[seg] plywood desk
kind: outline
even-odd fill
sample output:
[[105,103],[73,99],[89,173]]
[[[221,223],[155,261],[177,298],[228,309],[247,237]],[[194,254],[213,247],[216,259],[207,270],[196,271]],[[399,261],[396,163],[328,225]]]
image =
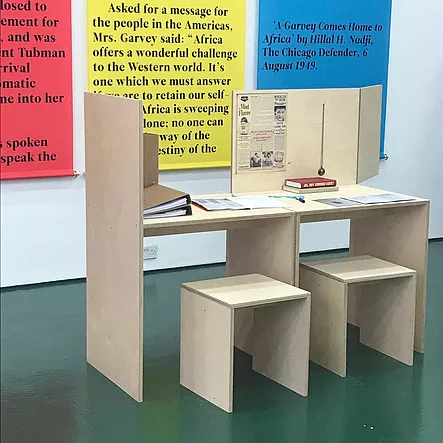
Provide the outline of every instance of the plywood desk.
[[[343,187],[338,191],[305,196],[306,203],[301,203],[293,199],[284,199],[287,209],[274,209],[208,212],[194,206],[192,216],[148,220],[143,220],[143,236],[148,237],[217,231],[227,231],[227,276],[251,273],[259,273],[296,286],[299,281],[299,262],[300,224],[305,223],[332,220],[351,219],[350,240],[350,255],[368,254],[417,270],[417,296],[415,349],[422,353],[424,349],[424,339],[429,201],[421,199],[407,202],[345,207],[334,207],[313,201],[322,198],[378,194],[386,191],[356,185]],[[109,267],[108,272],[128,280],[128,290],[135,282],[139,282],[137,291],[139,295],[132,303],[132,310],[128,312],[128,298],[108,290],[105,299],[117,308],[120,328],[117,334],[115,319],[109,313],[102,317],[101,326],[114,341],[108,340],[108,352],[100,351],[101,362],[90,361],[97,368],[137,400],[142,402],[143,370],[143,325],[141,321],[143,310],[143,292],[142,271],[135,275],[133,265],[135,257],[142,263],[142,248],[137,250],[130,248],[119,252],[129,260],[119,260],[117,267]],[[249,334],[253,310],[243,309],[236,314],[236,346],[249,353]],[[358,305],[358,287],[350,296],[350,307],[349,320],[356,325]],[[266,193],[272,195],[293,195],[282,191]],[[138,380],[136,390],[131,390],[134,380]],[[131,343],[131,335],[133,352],[128,352],[128,347]],[[97,345],[103,342],[103,337],[99,337]],[[129,366],[133,367],[132,373],[127,370]],[[110,372],[108,368],[115,368],[115,372]],[[222,194],[209,197],[224,197]]]
[[[417,315],[415,341],[416,350],[422,352],[424,348],[424,330],[429,201],[418,199],[411,202],[341,208],[332,207],[313,201],[315,199],[379,193],[384,191],[358,186],[341,186],[339,192],[308,195],[304,204],[292,199],[286,199],[287,209],[206,212],[196,207],[192,216],[144,221],[142,217],[143,171],[150,159],[143,155],[143,112],[141,102],[93,94],[85,94],[87,235],[87,361],[136,400],[143,400],[143,237],[227,230],[227,276],[258,273],[289,284],[298,285],[299,275],[300,223],[346,219],[351,219],[350,244],[350,255],[370,255],[417,270]],[[238,347],[248,350],[248,329],[251,317],[247,307],[236,320]],[[358,294],[355,295],[355,309],[358,309]],[[284,191],[276,190],[272,194],[284,195]]]

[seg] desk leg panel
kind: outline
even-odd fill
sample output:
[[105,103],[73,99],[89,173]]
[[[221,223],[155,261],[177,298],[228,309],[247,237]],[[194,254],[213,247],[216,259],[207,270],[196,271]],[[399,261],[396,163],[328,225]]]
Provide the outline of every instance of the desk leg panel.
[[[267,227],[231,230],[227,231],[227,276],[232,276],[258,273],[291,285],[298,284],[298,265],[299,255],[298,251],[299,223],[294,216],[270,220]],[[235,346],[247,353],[252,354],[252,328],[254,311],[253,307],[235,310]]]
[[382,215],[372,217],[351,219],[350,242],[350,254],[354,256],[367,254],[416,270],[417,274],[417,286],[414,348],[418,352],[424,352],[425,334],[426,291],[429,221],[429,204],[423,204],[400,210],[387,211]]

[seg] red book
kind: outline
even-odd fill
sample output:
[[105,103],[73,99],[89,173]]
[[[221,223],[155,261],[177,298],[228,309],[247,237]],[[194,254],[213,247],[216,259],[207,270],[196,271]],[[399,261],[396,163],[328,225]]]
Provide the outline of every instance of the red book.
[[337,182],[335,179],[331,179],[323,177],[308,177],[306,178],[300,178],[286,179],[285,184],[287,186],[301,189],[316,188],[333,187],[337,186]]

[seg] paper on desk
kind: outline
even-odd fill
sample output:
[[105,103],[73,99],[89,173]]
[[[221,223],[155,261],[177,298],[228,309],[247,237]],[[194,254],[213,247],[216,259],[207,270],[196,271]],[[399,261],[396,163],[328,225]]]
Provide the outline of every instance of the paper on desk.
[[241,210],[248,209],[241,205],[232,201],[227,198],[200,198],[198,199],[193,199],[193,203],[198,205],[209,211],[230,210]]
[[360,196],[352,197],[344,197],[344,199],[363,204],[372,204],[389,203],[407,201],[412,201],[416,199],[414,198],[391,193],[385,193],[387,194],[373,195]]
[[252,209],[279,208],[283,208],[287,207],[283,201],[279,199],[275,199],[267,196],[243,196],[239,197],[233,197],[229,199],[238,204],[239,204],[245,208]]
[[363,205],[360,203],[342,198],[332,198],[328,199],[318,199],[313,201],[336,207],[351,206],[359,206]]
[[209,211],[230,210],[264,209],[267,208],[283,208],[287,206],[280,200],[278,200],[265,196],[241,196],[243,197],[219,198],[205,198],[193,199],[193,203],[198,205]]

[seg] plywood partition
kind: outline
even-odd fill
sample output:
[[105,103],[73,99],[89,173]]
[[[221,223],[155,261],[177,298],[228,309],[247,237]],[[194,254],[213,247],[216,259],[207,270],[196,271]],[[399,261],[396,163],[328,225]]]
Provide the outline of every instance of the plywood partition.
[[[381,102],[381,85],[367,88],[295,90],[284,90],[278,91],[264,90],[247,92],[239,91],[233,93],[232,169],[231,188],[234,193],[263,192],[281,189],[286,178],[318,176],[318,171],[321,165],[326,171],[325,177],[336,179],[339,185],[352,185],[377,174],[380,148]],[[285,169],[241,170],[239,158],[247,158],[247,151],[244,146],[250,146],[259,152],[273,149],[274,144],[257,140],[253,144],[249,145],[248,136],[252,138],[252,131],[262,129],[255,116],[265,109],[272,109],[275,95],[287,94],[286,115],[286,140]],[[249,127],[242,127],[243,112],[240,108],[245,101],[250,103]],[[272,121],[271,111],[267,111],[269,116],[261,121]],[[267,130],[269,125],[265,122],[263,128]]]
[[159,180],[159,160],[158,156],[159,138],[157,134],[144,133],[143,136],[143,188],[146,188],[155,184],[158,184]]
[[89,93],[85,93],[85,100],[87,236],[87,361],[136,400],[142,401],[143,324],[142,207],[143,161],[142,105],[139,101]]
[[358,153],[357,160],[357,184],[376,176],[379,172],[379,164],[380,148],[379,143],[381,135],[381,123],[382,105],[382,88],[377,86],[360,89],[359,131]]

